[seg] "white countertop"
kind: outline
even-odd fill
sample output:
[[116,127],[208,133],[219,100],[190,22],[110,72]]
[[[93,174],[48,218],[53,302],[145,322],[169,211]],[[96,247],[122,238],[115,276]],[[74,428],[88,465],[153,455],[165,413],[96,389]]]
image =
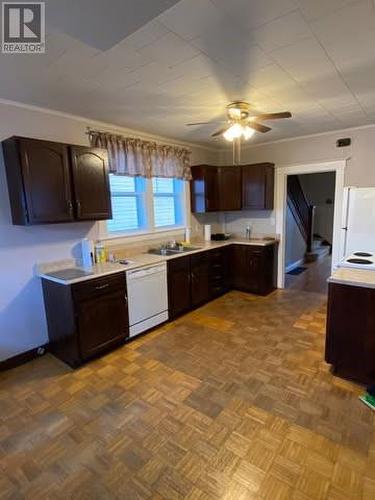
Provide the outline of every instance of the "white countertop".
[[346,285],[353,286],[369,288],[375,288],[375,270],[356,269],[348,268],[339,268],[333,272],[328,281],[329,283],[333,283]]
[[192,242],[190,246],[200,247],[196,250],[165,256],[144,253],[129,257],[129,264],[111,263],[97,264],[89,269],[85,269],[89,274],[74,279],[66,280],[49,275],[48,273],[69,268],[74,268],[82,270],[82,268],[76,266],[73,260],[68,261],[56,262],[48,264],[42,264],[38,266],[39,270],[37,274],[40,278],[46,279],[61,284],[70,285],[91,279],[139,268],[159,263],[189,255],[212,249],[219,248],[234,244],[242,244],[253,246],[267,246],[277,243],[277,240],[251,239],[249,240],[245,239],[238,238],[224,241],[210,241]]

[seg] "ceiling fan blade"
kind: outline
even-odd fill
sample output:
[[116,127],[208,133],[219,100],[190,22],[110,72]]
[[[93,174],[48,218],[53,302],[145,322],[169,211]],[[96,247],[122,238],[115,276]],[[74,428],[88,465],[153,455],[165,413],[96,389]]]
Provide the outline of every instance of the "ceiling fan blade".
[[291,118],[292,116],[292,114],[290,112],[286,111],[287,112],[269,113],[261,114],[256,116],[256,119],[259,120],[269,120],[278,119]]
[[269,127],[256,122],[251,121],[246,124],[249,126],[249,127],[259,132],[265,133],[271,130],[271,128]]
[[223,121],[200,122],[191,123],[187,123],[186,126],[190,126],[203,125],[208,125],[212,124],[223,123],[227,121],[225,120],[221,120]]
[[229,127],[225,127],[225,128],[220,129],[211,135],[211,137],[216,137],[222,134],[227,130],[228,130]]

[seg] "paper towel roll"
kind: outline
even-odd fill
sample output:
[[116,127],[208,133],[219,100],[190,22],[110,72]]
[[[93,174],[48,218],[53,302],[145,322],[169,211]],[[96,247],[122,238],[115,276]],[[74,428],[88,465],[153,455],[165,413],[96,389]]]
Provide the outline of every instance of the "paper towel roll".
[[185,242],[189,244],[190,244],[191,240],[191,229],[190,227],[186,227],[185,230]]
[[204,226],[204,237],[205,241],[211,241],[211,225],[207,224],[205,225]]

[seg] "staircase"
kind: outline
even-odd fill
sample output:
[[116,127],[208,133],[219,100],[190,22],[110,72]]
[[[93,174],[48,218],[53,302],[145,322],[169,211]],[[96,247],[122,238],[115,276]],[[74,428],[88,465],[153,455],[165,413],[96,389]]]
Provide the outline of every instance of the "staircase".
[[314,234],[313,237],[312,247],[310,252],[306,252],[305,257],[305,263],[312,262],[331,254],[332,250],[332,245],[325,241],[321,236]]
[[331,252],[331,246],[328,242],[324,242],[322,238],[318,235],[314,235],[313,229],[314,225],[314,213],[315,207],[309,203],[304,193],[299,179],[297,175],[292,175],[287,177],[287,202],[299,229],[306,243],[305,262],[311,262],[315,261]]

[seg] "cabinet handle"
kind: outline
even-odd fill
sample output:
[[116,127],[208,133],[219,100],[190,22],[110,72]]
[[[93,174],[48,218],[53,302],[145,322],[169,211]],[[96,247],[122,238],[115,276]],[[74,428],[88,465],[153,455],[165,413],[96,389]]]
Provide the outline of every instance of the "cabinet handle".
[[77,211],[77,215],[79,216],[81,212],[81,203],[78,199],[76,202]]
[[73,206],[72,201],[68,200],[67,202],[68,212],[71,217],[73,214]]
[[108,284],[105,284],[97,286],[94,288],[97,290],[101,290],[106,288],[110,285]]
[[126,293],[124,296],[124,300],[127,305],[128,302],[128,298]]

